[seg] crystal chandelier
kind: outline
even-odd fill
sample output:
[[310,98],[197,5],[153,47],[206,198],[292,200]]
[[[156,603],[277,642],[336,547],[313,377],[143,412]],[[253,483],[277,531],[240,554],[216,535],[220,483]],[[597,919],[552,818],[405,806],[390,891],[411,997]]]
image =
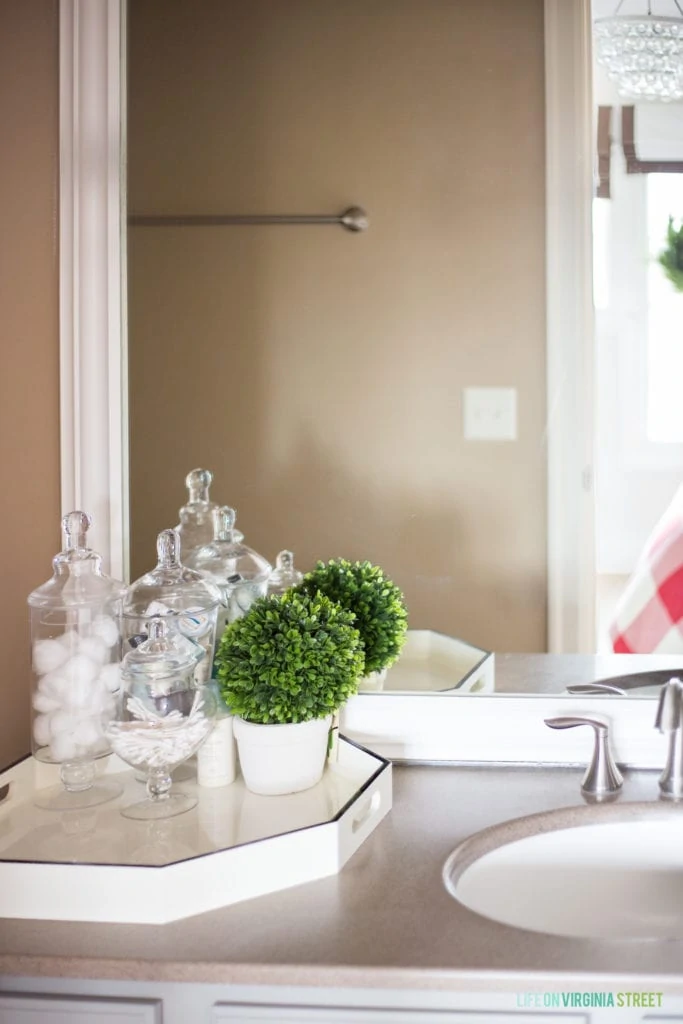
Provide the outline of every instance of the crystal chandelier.
[[646,13],[641,15],[619,15],[624,0],[620,0],[613,17],[596,19],[594,26],[597,62],[605,67],[610,78],[616,82],[620,96],[632,100],[671,101],[683,99],[683,12],[678,0],[672,0],[680,16],[664,17],[652,14],[652,2],[648,0]]

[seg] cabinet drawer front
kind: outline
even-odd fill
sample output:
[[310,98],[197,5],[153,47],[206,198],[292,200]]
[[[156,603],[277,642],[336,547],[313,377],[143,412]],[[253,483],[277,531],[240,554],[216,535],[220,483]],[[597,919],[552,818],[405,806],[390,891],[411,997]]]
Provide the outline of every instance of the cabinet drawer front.
[[162,1003],[156,1000],[132,1000],[113,998],[94,998],[23,995],[0,995],[0,1024],[162,1024]]
[[585,1015],[554,1013],[465,1011],[457,1010],[419,1010],[306,1007],[253,1006],[229,1004],[217,1004],[212,1009],[211,1024],[296,1024],[373,1024],[472,1024],[476,1019],[476,1024],[589,1024],[590,1018]]

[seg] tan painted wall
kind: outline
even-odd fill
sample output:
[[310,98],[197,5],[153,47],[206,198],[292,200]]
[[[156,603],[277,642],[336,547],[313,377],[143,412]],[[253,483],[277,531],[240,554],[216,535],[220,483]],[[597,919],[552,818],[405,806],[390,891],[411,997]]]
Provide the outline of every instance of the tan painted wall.
[[29,643],[26,599],[30,591],[49,575],[51,559],[59,545],[59,396],[57,183],[58,179],[58,0],[5,1],[0,3],[0,137],[3,141],[3,157],[0,161],[0,320],[2,336],[2,361],[0,415],[0,471],[2,475],[3,579],[0,601],[4,658],[0,675],[0,769],[29,751]]
[[[208,0],[199,3],[148,0],[130,6],[129,200],[131,213],[337,212],[353,202],[367,207],[372,225],[366,235],[353,236],[336,227],[133,228],[129,241],[133,575],[153,565],[155,532],[176,522],[186,471],[200,464],[215,471],[214,497],[235,506],[248,543],[269,557],[290,546],[304,569],[320,557],[368,558],[383,565],[405,591],[413,627],[432,627],[498,650],[543,650],[546,624],[543,0],[490,0],[485,4],[438,0]],[[519,440],[515,443],[463,442],[461,390],[465,386],[515,386],[519,392]]]

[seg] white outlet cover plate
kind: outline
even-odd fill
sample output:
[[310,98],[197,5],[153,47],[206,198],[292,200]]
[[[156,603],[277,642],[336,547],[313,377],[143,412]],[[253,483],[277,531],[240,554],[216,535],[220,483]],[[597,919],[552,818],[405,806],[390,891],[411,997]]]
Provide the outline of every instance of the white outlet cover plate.
[[465,440],[512,441],[517,439],[517,390],[513,388],[491,387],[468,387],[463,390],[463,431]]

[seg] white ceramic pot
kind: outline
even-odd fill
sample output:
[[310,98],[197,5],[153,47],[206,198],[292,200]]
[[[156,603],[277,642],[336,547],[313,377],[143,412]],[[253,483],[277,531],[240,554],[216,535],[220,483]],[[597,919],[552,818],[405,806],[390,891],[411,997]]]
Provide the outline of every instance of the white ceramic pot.
[[246,787],[253,793],[264,795],[281,795],[298,792],[316,785],[321,779],[325,765],[331,716],[324,719],[316,719],[302,723],[280,724],[258,724],[248,722],[238,717],[234,718],[234,733],[237,743],[241,769]]
[[378,671],[374,672],[362,677],[359,681],[359,692],[371,692],[383,690],[388,671],[388,667]]

